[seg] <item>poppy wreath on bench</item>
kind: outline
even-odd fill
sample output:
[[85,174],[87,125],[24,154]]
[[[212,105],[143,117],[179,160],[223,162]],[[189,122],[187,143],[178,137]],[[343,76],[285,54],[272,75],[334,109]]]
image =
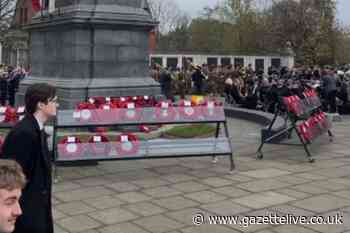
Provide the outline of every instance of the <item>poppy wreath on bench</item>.
[[135,155],[139,151],[140,143],[138,137],[135,135],[130,133],[128,134],[122,134],[117,136],[117,139],[116,150],[118,154],[123,156],[126,155]]
[[186,100],[180,100],[179,105],[179,112],[181,117],[186,119],[195,120],[199,118],[200,114],[200,110],[197,105],[193,102]]
[[96,106],[92,103],[88,102],[85,102],[78,104],[75,110],[74,109],[73,117],[77,120],[83,122],[97,122],[98,120],[98,118],[96,112]]
[[154,107],[155,114],[155,118],[159,121],[173,121],[176,117],[176,112],[171,101],[159,101],[161,102],[157,103],[155,109]]
[[215,100],[205,100],[201,105],[202,115],[207,118],[214,119],[222,115],[217,111],[217,107],[223,106],[221,105],[223,104],[219,101]]
[[123,119],[127,121],[136,121],[140,119],[141,117],[141,112],[142,112],[140,108],[136,103],[132,102],[128,102],[124,104],[123,103],[123,107],[120,112],[122,116],[120,117]]
[[81,141],[78,137],[74,136],[67,136],[63,138],[59,143],[58,150],[59,148],[59,155],[62,157],[68,158],[69,157],[80,157],[83,155],[84,149],[83,145]]
[[14,123],[18,121],[19,117],[18,113],[17,115],[17,111],[16,109],[11,107],[12,106],[8,106],[5,111],[4,118],[3,122],[8,123]]
[[89,151],[90,151],[92,155],[99,156],[97,155],[105,156],[110,154],[112,148],[107,137],[106,136],[102,134],[97,134],[99,135],[95,135],[89,138],[88,143],[89,141]]
[[96,110],[97,116],[98,114],[98,119],[103,122],[115,122],[119,117],[118,107],[116,103],[110,102],[108,103],[107,103],[100,105],[98,110]]

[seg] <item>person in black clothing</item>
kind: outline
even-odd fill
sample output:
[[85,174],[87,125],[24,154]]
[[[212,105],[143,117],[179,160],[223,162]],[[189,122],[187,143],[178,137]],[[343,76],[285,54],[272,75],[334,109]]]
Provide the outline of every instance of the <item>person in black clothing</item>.
[[192,78],[191,76],[194,86],[194,94],[201,95],[203,94],[203,86],[205,78],[206,77],[202,74],[201,69],[199,66],[195,66],[195,71],[192,75]]
[[8,88],[8,74],[6,73],[0,73],[0,103],[2,106],[6,105],[7,100]]
[[9,106],[10,104],[13,108],[15,105],[15,96],[18,89],[20,80],[22,77],[22,70],[20,69],[13,70],[13,67],[12,70],[9,70],[8,90],[9,100]]
[[171,99],[172,97],[171,92],[172,80],[171,75],[169,69],[169,68],[162,70],[160,76],[160,82],[162,94],[168,99]]
[[52,187],[51,169],[52,167],[47,144],[47,136],[44,131],[44,125],[48,120],[56,115],[57,103],[56,88],[47,84],[35,84],[27,88],[25,96],[25,102],[26,116],[10,131],[5,140],[3,146],[3,158],[12,159],[16,160],[22,167],[28,182],[23,190],[20,202],[23,213],[17,220],[14,233],[53,233],[53,225],[51,197]]

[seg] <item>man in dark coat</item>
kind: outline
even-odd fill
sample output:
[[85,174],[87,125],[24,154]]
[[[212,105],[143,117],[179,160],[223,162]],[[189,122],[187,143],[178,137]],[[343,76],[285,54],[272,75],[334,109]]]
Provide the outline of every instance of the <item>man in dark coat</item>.
[[22,193],[22,197],[20,201],[23,213],[16,222],[15,233],[53,233],[53,224],[51,204],[51,193],[52,189],[51,170],[51,159],[49,155],[46,137],[44,130],[44,124],[52,117],[56,115],[57,102],[56,89],[48,84],[34,84],[27,89],[25,96],[25,100],[26,116],[10,131],[5,140],[3,147],[3,154],[4,158],[8,158],[16,160],[22,167],[28,182]]
[[203,87],[205,79],[205,77],[202,72],[200,66],[195,66],[195,71],[192,75],[192,79],[194,86],[194,94],[201,95],[203,94]]

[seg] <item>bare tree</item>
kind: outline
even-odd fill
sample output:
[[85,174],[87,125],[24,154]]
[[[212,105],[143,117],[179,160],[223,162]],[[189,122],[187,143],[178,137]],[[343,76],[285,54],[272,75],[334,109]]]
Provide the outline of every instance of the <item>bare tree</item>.
[[11,20],[15,10],[16,1],[14,0],[0,0],[0,40],[2,39],[1,37],[3,36],[5,31],[9,28]]
[[153,16],[153,18],[159,22],[158,31],[162,34],[166,34],[170,31],[174,30],[183,23],[184,19],[189,17],[182,11],[181,11],[179,7],[174,1],[170,0],[149,0],[149,4],[151,12]]

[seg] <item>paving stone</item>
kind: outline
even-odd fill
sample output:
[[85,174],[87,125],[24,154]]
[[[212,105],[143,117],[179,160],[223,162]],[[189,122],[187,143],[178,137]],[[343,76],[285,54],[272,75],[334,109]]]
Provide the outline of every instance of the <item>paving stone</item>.
[[329,195],[325,194],[327,195],[321,195],[312,197],[299,201],[297,201],[290,204],[292,205],[307,210],[318,213],[326,212],[332,210],[341,208],[341,207],[350,205],[350,200],[334,196]]
[[98,222],[87,216],[83,215],[77,215],[79,216],[75,216],[58,220],[57,223],[61,228],[66,230],[69,232],[74,232],[72,233],[79,232],[84,232],[88,230],[96,228],[101,226],[102,225]]
[[316,181],[312,183],[312,185],[317,186],[323,189],[325,189],[330,191],[334,191],[343,190],[350,187],[344,185],[344,184],[337,183],[335,182],[331,182],[330,180],[326,180],[324,181]]
[[169,184],[170,183],[166,181],[159,178],[151,178],[153,179],[148,179],[132,181],[132,183],[138,186],[145,188],[150,188],[165,185]]
[[56,209],[58,208],[54,207],[52,209],[53,219],[56,220],[57,220],[68,217],[67,215],[66,215],[62,212]]
[[150,203],[146,202],[143,202],[130,205],[128,205],[123,207],[137,214],[144,216],[150,216],[159,214],[165,212],[166,210],[160,207]]
[[344,191],[340,191],[331,193],[333,195],[335,195],[343,198],[350,199],[350,190],[342,190]]
[[99,186],[105,185],[113,182],[105,178],[97,177],[87,177],[89,178],[80,179],[73,181],[76,183],[84,187]]
[[316,232],[310,229],[305,228],[301,226],[295,225],[281,225],[283,226],[279,226],[274,229],[276,233],[289,233],[293,232],[298,233],[316,233]]
[[310,181],[315,180],[323,180],[328,179],[327,177],[319,174],[307,173],[299,173],[294,175],[297,177],[298,177],[310,180]]
[[164,216],[158,215],[160,216],[145,217],[134,221],[134,223],[140,226],[153,233],[160,233],[167,232],[169,231],[178,229],[184,226],[183,224],[175,221]]
[[164,179],[172,183],[177,183],[181,182],[188,181],[195,179],[193,176],[186,175],[184,174],[169,174],[171,175],[162,176],[162,179]]
[[275,178],[279,181],[284,182],[294,185],[296,185],[306,183],[310,182],[309,181],[309,180],[302,178],[292,175],[286,175],[288,176],[283,176],[277,177]]
[[294,206],[288,205],[278,205],[280,206],[276,206],[269,208],[269,210],[271,213],[275,213],[279,215],[284,215],[291,214],[295,216],[310,216],[314,215],[314,213],[309,211],[307,211],[304,209],[298,208]]
[[229,215],[229,216],[250,211],[251,209],[247,207],[245,207],[233,202],[232,200],[224,200],[226,201],[222,201],[208,204],[202,205],[201,204],[200,208],[211,213],[213,213],[221,216],[222,215]]
[[160,187],[149,189],[147,189],[143,190],[143,192],[150,196],[152,196],[154,198],[159,198],[173,196],[183,193],[173,188],[171,188],[164,186],[160,186]]
[[98,211],[88,214],[90,217],[103,223],[109,225],[124,222],[136,219],[138,216],[134,214],[129,211],[125,210],[120,207],[116,207],[116,208],[102,210]]
[[219,187],[231,185],[233,182],[230,180],[225,179],[217,177],[209,177],[211,178],[204,179],[201,181],[205,184],[209,185],[213,187]]
[[289,202],[295,200],[294,198],[274,192],[263,192],[265,193],[253,194],[248,196],[235,199],[234,198],[234,202],[238,203],[245,206],[255,209],[258,209],[275,205],[277,205]]
[[75,190],[69,191],[60,192],[54,193],[54,196],[60,200],[64,201],[65,202],[76,201],[84,199],[96,197],[104,195],[108,195],[113,194],[113,192],[102,187],[97,186],[99,187],[92,187]]
[[53,192],[59,192],[64,191],[77,189],[81,188],[81,185],[68,181],[63,181],[65,182],[61,181],[63,182],[54,183],[53,186]]
[[[334,224],[318,224],[312,225],[313,224],[305,225],[305,227],[316,231],[316,232],[329,233],[342,233],[346,231],[350,230],[350,214],[346,213],[339,213],[339,211],[333,211],[335,212],[330,212],[322,215],[328,220],[325,221],[329,221]],[[342,216],[343,224],[335,224],[336,223],[334,219],[336,215],[338,215],[341,214]]]
[[276,231],[274,231],[271,229],[272,230],[268,229],[264,229],[266,230],[258,231],[255,233],[276,233]]
[[206,169],[202,169],[200,170],[196,170],[185,173],[195,177],[200,178],[206,178],[213,177],[217,176],[217,173],[213,172],[210,172]]
[[189,208],[185,209],[178,211],[169,212],[165,214],[168,217],[184,224],[192,226],[193,224],[193,217],[199,213],[207,217],[207,216],[211,215],[208,212],[198,208]]
[[297,199],[302,199],[312,196],[312,194],[294,190],[289,188],[285,188],[287,189],[280,189],[274,190],[275,192],[283,194]]
[[201,233],[205,232],[216,233],[239,233],[239,231],[236,231],[229,228],[225,226],[215,225],[202,225],[200,226],[195,226],[187,228],[182,229],[181,231],[184,233]]
[[300,191],[311,194],[321,194],[329,192],[327,189],[322,188],[318,186],[313,185],[313,182],[306,184],[299,185],[293,186],[292,186],[289,188],[298,191]]
[[188,198],[204,204],[214,202],[221,201],[227,199],[227,197],[217,193],[210,191],[201,191],[197,192],[191,193],[185,195],[185,198]]
[[261,179],[267,178],[271,178],[286,175],[291,174],[291,172],[285,171],[283,171],[279,169],[271,168],[267,168],[269,169],[260,169],[251,171],[243,172],[239,173],[245,176]]
[[349,176],[350,174],[350,166],[345,166],[341,167],[333,168],[322,169],[315,171],[311,172],[318,175],[320,175],[325,176],[331,178],[336,178],[340,177]]
[[231,175],[228,175],[224,176],[224,178],[239,182],[239,183],[242,182],[248,182],[254,180],[253,178],[241,175],[235,174]]
[[181,191],[186,193],[187,192],[193,192],[205,190],[210,189],[210,186],[204,185],[204,184],[193,181],[189,181],[189,182],[178,183],[170,186],[170,187]]
[[91,207],[80,201],[76,201],[74,202],[66,203],[58,205],[55,208],[63,213],[67,215],[78,215],[95,211],[96,209]]
[[118,192],[126,192],[135,191],[140,189],[141,188],[131,183],[127,182],[116,182],[118,183],[113,183],[105,185],[105,186],[114,190]]
[[177,197],[172,197],[160,199],[152,200],[153,203],[160,206],[161,207],[171,210],[178,210],[187,208],[192,207],[198,206],[200,204],[198,203],[193,201],[185,198],[181,196],[175,196]]
[[278,181],[275,179],[262,179],[264,180],[253,181],[237,185],[239,188],[253,192],[261,192],[276,189],[283,188],[289,186],[290,186],[290,184],[283,182]]
[[217,188],[213,189],[213,191],[233,198],[244,196],[252,194],[251,193],[235,187],[231,186],[227,186],[225,187]]
[[190,170],[189,169],[189,168],[182,166],[177,165],[175,166],[170,166],[158,167],[153,169],[154,171],[163,175],[163,174],[166,175],[180,173],[184,173]]
[[125,203],[125,201],[123,201],[115,197],[109,196],[101,196],[101,197],[86,199],[82,201],[86,203],[86,204],[93,207],[98,210],[112,208],[118,206],[119,206]]
[[98,231],[101,233],[148,233],[150,232],[146,231],[134,224],[127,222],[128,223],[117,224],[108,226],[103,228]]
[[54,232],[57,233],[69,233],[63,229],[56,224],[54,224]]
[[121,200],[129,203],[133,203],[140,202],[152,199],[151,197],[141,193],[137,192],[127,192],[125,193],[119,194],[115,196],[116,198],[121,199]]

